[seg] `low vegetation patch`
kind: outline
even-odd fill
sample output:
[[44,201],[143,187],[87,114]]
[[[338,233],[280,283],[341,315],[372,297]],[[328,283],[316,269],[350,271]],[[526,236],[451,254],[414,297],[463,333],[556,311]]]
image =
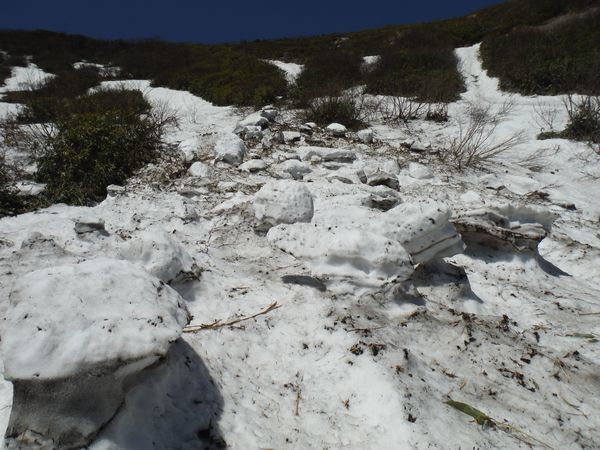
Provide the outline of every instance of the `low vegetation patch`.
[[364,125],[363,116],[363,112],[359,103],[354,95],[349,94],[338,96],[331,96],[318,98],[312,101],[304,111],[301,119],[305,122],[314,122],[321,126],[326,126],[332,123],[340,123],[351,129],[356,129]]
[[482,54],[485,66],[491,75],[500,78],[502,89],[528,95],[535,94],[543,94],[552,95],[568,93],[591,94],[599,95],[600,91],[600,6],[584,12],[568,14],[541,25],[517,28],[508,33],[494,34],[485,39],[482,46]]
[[457,61],[451,39],[444,33],[437,31],[431,26],[424,26],[407,30],[397,39],[394,45],[384,51],[375,67],[366,75],[367,93],[412,98],[419,101],[435,103],[455,101],[464,89],[463,81],[457,69]]
[[565,106],[569,119],[566,128],[561,132],[550,131],[541,133],[537,138],[541,139],[562,138],[599,144],[600,142],[600,96],[583,96],[579,98],[569,95],[565,100]]
[[33,123],[52,122],[62,115],[67,114],[72,107],[76,98],[85,95],[89,89],[98,85],[101,79],[96,68],[86,68],[62,72],[47,81],[43,84],[30,86],[27,90],[8,92],[2,100],[6,102],[25,104],[26,108],[19,116],[19,121],[23,123]]
[[[325,97],[331,98],[340,96],[344,91],[360,84],[362,75],[361,68],[362,57],[352,53],[335,48],[318,54],[307,60],[304,69],[298,78],[293,93],[294,102],[299,106],[309,106],[314,99]],[[326,108],[339,108],[341,104],[335,104],[331,99],[321,105]]]
[[14,214],[21,210],[22,206],[21,201],[14,191],[12,184],[12,179],[9,168],[5,160],[4,155],[0,155],[0,217]]
[[28,151],[38,168],[35,178],[47,186],[39,203],[47,205],[60,202],[79,205],[84,205],[102,200],[106,194],[106,187],[111,184],[121,184],[145,165],[157,159],[163,147],[163,133],[166,127],[175,124],[175,118],[163,108],[152,108],[139,91],[107,90],[68,99],[54,99],[59,103],[51,108],[53,112],[51,123],[28,123],[19,126],[19,117],[29,118],[33,115],[28,104],[14,124],[3,124],[3,139],[9,145],[18,146],[21,151]]
[[281,72],[275,67],[245,52],[226,45],[202,45],[170,43],[158,40],[132,41],[104,41],[78,36],[42,31],[0,31],[0,48],[16,55],[31,55],[33,61],[46,71],[58,75],[58,80],[63,79],[65,84],[72,83],[77,84],[82,75],[72,66],[76,62],[85,60],[121,68],[123,78],[152,80],[154,85],[189,91],[219,105],[262,106],[273,101],[279,96],[286,94],[287,84]]
[[471,104],[468,111],[467,118],[458,118],[458,133],[447,141],[445,150],[439,154],[441,160],[450,166],[458,170],[463,170],[469,168],[476,168],[484,166],[502,154],[512,149],[524,141],[523,133],[512,134],[503,136],[497,136],[496,131],[501,122],[506,118],[514,106],[510,100],[497,108],[485,103]]

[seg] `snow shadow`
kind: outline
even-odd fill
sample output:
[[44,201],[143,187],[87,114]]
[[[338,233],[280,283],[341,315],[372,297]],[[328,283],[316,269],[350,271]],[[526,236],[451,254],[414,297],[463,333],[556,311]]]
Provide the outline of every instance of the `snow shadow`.
[[432,261],[419,265],[412,277],[414,283],[416,287],[443,287],[452,286],[456,290],[456,294],[464,301],[469,300],[482,304],[485,302],[472,290],[469,280],[464,269],[440,259]]
[[130,391],[121,410],[99,437],[97,441],[99,445],[91,448],[125,448],[131,450],[139,450],[181,448],[221,449],[227,447],[218,425],[223,409],[223,399],[216,384],[203,361],[190,345],[182,339],[178,339],[171,347],[164,361],[144,371],[139,380],[139,384]]
[[520,251],[516,249],[508,243],[501,245],[494,243],[497,245],[488,245],[479,242],[475,243],[468,243],[465,253],[468,256],[483,261],[488,264],[499,263],[503,262],[510,263],[519,260],[523,265],[533,260],[539,268],[541,270],[548,275],[555,277],[568,276],[572,276],[544,258],[537,250],[528,249]]

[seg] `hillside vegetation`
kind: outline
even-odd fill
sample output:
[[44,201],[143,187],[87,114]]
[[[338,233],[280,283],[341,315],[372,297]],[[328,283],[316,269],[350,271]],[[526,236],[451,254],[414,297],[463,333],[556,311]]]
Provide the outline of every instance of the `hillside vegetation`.
[[[312,98],[325,95],[335,95],[344,89],[358,84],[366,85],[369,93],[416,97],[428,101],[452,101],[464,90],[452,49],[483,41],[485,65],[493,75],[500,77],[503,88],[527,94],[569,92],[598,93],[600,54],[599,0],[511,0],[464,17],[425,24],[391,26],[351,33],[216,45],[178,44],[156,40],[134,41],[107,41],[44,31],[0,31],[0,49],[9,53],[0,57],[0,78],[8,77],[10,66],[24,64],[23,56],[30,55],[35,63],[48,72],[58,75],[57,84],[76,87],[73,92],[78,93],[96,80],[74,73],[73,63],[84,60],[116,66],[122,69],[121,78],[152,79],[154,85],[189,91],[219,105],[259,106],[276,101],[281,96],[292,98],[299,104],[305,104]],[[306,64],[296,88],[289,89],[281,72],[263,59],[273,59]],[[380,54],[380,62],[366,71],[361,57]],[[16,94],[12,101],[25,100]]]

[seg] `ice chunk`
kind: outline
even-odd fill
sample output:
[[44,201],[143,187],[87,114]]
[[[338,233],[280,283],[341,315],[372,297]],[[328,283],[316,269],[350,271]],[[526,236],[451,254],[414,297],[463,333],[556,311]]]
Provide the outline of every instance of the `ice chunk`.
[[243,161],[246,151],[246,147],[243,141],[239,137],[234,134],[224,134],[217,140],[214,151],[216,161],[222,161],[232,165],[240,165]]
[[326,131],[333,136],[338,137],[342,137],[346,135],[347,129],[344,125],[337,123],[332,123],[326,127]]
[[396,240],[402,244],[410,254],[415,264],[460,253],[465,249],[460,236],[453,225],[449,221],[451,215],[449,210],[444,206],[436,202],[430,201],[402,204],[386,212],[375,221],[374,227],[385,236]]
[[258,191],[253,202],[255,215],[259,221],[261,226],[267,228],[281,223],[288,224],[299,222],[309,222],[312,218],[314,212],[312,195],[308,189],[303,183],[291,180],[280,180],[267,183]]
[[33,272],[17,280],[11,293],[2,342],[4,377],[13,382],[14,394],[11,415],[6,435],[19,441],[30,429],[68,448],[85,447],[93,437],[117,412],[132,381],[131,377],[166,354],[172,342],[178,338],[190,318],[182,299],[175,291],[137,266],[125,261],[103,258],[71,265],[57,266]]
[[315,224],[278,225],[269,231],[267,238],[272,245],[305,261],[310,268],[312,275],[325,281],[342,281],[362,287],[377,287],[396,279],[407,280],[414,271],[410,256],[398,242],[378,234],[353,228],[341,228],[333,229],[327,226],[315,226]]
[[178,281],[193,276],[199,271],[192,258],[182,245],[175,241],[172,235],[161,229],[150,229],[140,233],[132,239],[125,243],[121,249],[121,255],[129,261],[140,265],[152,275],[167,283]]

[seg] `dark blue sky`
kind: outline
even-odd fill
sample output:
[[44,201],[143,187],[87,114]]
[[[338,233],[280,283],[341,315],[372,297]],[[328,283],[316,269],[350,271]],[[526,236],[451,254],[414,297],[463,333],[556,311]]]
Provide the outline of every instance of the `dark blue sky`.
[[208,43],[342,32],[377,27],[385,25],[428,21],[464,15],[483,7],[503,2],[500,0],[259,0],[94,0],[15,0],[2,2],[0,9],[0,28],[33,29],[37,28],[81,34],[103,38],[128,38],[159,37],[174,41],[187,41]]

